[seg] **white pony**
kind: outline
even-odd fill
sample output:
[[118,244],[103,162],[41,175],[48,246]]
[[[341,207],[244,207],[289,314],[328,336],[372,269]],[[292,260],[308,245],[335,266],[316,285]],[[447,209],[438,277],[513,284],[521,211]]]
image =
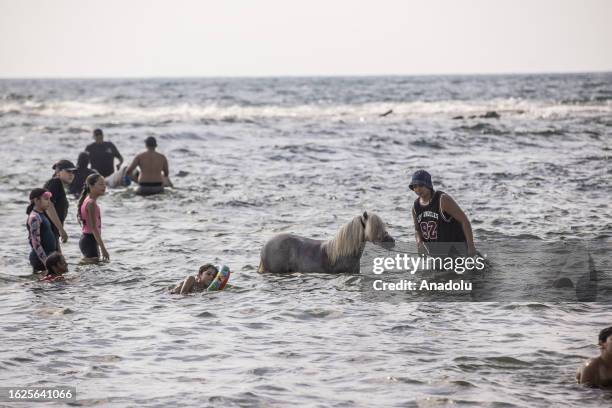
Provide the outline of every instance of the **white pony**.
[[393,246],[394,240],[387,232],[384,223],[380,217],[375,214],[364,212],[362,216],[357,216],[341,228],[333,239],[327,241],[315,240],[290,234],[279,234],[270,239],[262,249],[258,272],[286,273],[293,272],[349,273],[359,273],[360,267],[360,260],[366,241],[383,244],[387,247]]

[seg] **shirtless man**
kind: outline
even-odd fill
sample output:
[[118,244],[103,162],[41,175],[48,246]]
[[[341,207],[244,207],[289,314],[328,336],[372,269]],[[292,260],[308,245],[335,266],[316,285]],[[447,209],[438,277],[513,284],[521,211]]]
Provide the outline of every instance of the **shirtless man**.
[[139,195],[148,195],[160,193],[164,192],[164,186],[172,186],[169,179],[168,161],[164,155],[156,152],[157,143],[155,138],[151,136],[145,140],[146,151],[137,155],[127,169],[126,173],[129,178],[138,166],[140,170],[138,181],[139,186],[136,191]]
[[601,352],[600,356],[588,360],[583,367],[579,369],[576,375],[576,379],[578,383],[590,386],[612,386],[612,326],[602,330],[599,334],[599,347]]

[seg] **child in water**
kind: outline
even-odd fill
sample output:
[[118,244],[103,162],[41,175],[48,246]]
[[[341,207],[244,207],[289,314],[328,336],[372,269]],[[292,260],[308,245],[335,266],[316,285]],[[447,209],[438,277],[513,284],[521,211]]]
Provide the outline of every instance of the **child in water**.
[[97,263],[100,259],[100,250],[104,261],[109,260],[109,255],[102,240],[101,229],[102,228],[100,207],[97,204],[97,198],[105,194],[106,186],[104,177],[96,173],[88,176],[77,206],[77,217],[82,226],[82,235],[79,243],[79,247],[84,257],[83,261],[87,263]]
[[184,280],[178,283],[171,291],[172,294],[186,294],[198,292],[201,292],[209,288],[209,287],[219,272],[218,268],[211,264],[205,264],[199,268],[197,276],[189,276]]
[[57,252],[52,252],[46,259],[45,265],[47,270],[47,274],[41,278],[41,281],[53,282],[65,280],[63,274],[68,271],[68,267],[66,261],[64,257],[61,253]]
[[31,249],[29,260],[34,273],[46,270],[45,263],[48,256],[53,252],[59,250],[58,242],[53,232],[50,221],[47,217],[46,212],[50,205],[51,193],[45,189],[36,188],[31,191],[29,196],[30,202],[26,210],[28,216],[26,226],[28,232]]

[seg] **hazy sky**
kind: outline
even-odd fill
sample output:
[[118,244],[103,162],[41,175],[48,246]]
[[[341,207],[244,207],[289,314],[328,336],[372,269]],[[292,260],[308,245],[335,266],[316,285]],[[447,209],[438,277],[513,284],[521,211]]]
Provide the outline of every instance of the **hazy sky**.
[[612,71],[612,0],[230,0],[174,0],[170,1],[138,0],[0,0],[0,77],[98,77],[328,75],[543,72],[588,71]]

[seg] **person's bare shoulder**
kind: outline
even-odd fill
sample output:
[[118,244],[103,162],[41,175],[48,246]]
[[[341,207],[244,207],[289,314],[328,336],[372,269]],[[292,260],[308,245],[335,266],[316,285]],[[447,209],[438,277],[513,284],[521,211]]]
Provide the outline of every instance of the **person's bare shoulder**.
[[440,199],[443,205],[448,206],[453,205],[453,204],[457,205],[455,201],[448,193],[445,192],[441,194]]
[[581,369],[577,376],[577,378],[580,384],[593,385],[599,385],[599,374],[600,358],[596,357],[588,360]]

